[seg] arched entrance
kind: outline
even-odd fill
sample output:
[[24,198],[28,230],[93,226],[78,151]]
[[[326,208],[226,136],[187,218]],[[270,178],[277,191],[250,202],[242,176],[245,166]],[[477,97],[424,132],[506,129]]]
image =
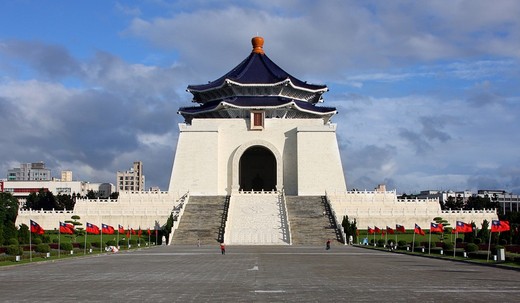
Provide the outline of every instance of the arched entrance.
[[267,147],[257,145],[256,146],[252,146],[246,149],[240,158],[239,165],[239,184],[240,190],[249,191],[260,191],[262,190],[267,191],[276,190],[277,176],[277,163],[274,155]]

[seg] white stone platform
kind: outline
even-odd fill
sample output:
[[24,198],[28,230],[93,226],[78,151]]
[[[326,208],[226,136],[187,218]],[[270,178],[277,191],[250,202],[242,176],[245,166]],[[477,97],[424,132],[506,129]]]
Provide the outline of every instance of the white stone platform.
[[277,193],[254,192],[242,192],[231,196],[229,206],[229,210],[225,233],[225,243],[233,245],[285,245],[289,244],[287,239],[288,231],[283,223],[285,214],[281,196]]

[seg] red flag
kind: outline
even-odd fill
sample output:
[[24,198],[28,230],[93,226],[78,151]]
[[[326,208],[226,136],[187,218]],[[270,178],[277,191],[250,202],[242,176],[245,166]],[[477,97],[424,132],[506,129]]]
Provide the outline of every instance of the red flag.
[[105,224],[102,224],[102,233],[105,234],[114,234],[115,231],[113,227]]
[[150,236],[151,235],[151,231],[149,227],[147,230],[148,235]]
[[509,221],[492,220],[491,231],[492,232],[500,232],[509,231],[510,229]]
[[404,227],[404,226],[397,224],[396,225],[396,231],[403,233],[407,232],[406,231]]
[[131,233],[132,235],[136,235],[135,229],[134,231],[132,227],[131,229]]
[[124,226],[118,225],[118,230],[120,234],[124,234],[125,232],[124,228],[122,227]]
[[385,230],[381,230],[381,234],[384,235],[386,234],[386,231]]
[[374,234],[374,229],[373,229],[370,227],[368,227],[368,230],[367,230],[369,234]]
[[468,224],[461,221],[457,221],[456,224],[455,232],[460,233],[468,233],[473,231],[473,228],[472,224]]
[[44,234],[44,230],[39,224],[32,220],[30,220],[30,229],[31,233],[35,233],[40,235],[43,234]]
[[387,233],[390,234],[395,234],[394,230],[388,226],[386,228]]
[[377,226],[374,228],[374,232],[377,233],[381,233],[381,231]]
[[68,234],[72,234],[74,233],[73,229],[73,225],[72,224],[68,224],[61,222],[59,222],[59,229],[60,233]]
[[127,230],[126,235],[127,238],[130,238],[130,230]]
[[138,237],[141,237],[142,233],[142,231],[140,227],[139,228],[138,233]]
[[414,232],[415,234],[419,234],[424,236],[425,234],[423,230],[422,231],[421,227],[416,224],[415,225]]
[[431,223],[430,230],[430,232],[443,232],[443,225],[439,223]]
[[87,233],[96,234],[100,234],[100,228],[95,225],[87,222],[86,225],[86,231]]

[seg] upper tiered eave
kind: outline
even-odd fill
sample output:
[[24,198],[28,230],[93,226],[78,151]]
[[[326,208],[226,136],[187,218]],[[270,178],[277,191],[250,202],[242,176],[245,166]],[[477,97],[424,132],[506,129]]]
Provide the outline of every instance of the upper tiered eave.
[[322,101],[321,95],[329,89],[324,85],[309,84],[294,77],[282,69],[271,60],[262,50],[261,46],[255,46],[255,39],[260,38],[256,36],[253,40],[253,51],[247,58],[225,75],[214,81],[201,85],[189,85],[187,90],[194,95],[193,102],[202,103],[224,99],[236,96],[275,96],[289,98],[307,102],[315,104]]

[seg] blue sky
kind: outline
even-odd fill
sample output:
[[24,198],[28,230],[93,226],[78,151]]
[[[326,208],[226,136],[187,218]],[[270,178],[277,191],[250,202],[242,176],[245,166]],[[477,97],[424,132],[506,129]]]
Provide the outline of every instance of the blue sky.
[[426,189],[456,190],[499,189],[520,193],[520,67],[520,1],[325,1],[145,1],[27,1],[0,1],[0,143],[0,172],[26,162],[45,161],[57,177],[60,170],[72,170],[75,179],[115,183],[115,171],[128,169],[135,160],[143,160],[147,186],[158,186],[167,190],[181,117],[175,113],[179,107],[190,105],[191,95],[185,92],[187,85],[205,83],[224,74],[246,57],[251,50],[250,39],[257,34],[265,37],[265,53],[285,70],[302,80],[327,85],[331,90],[324,96],[326,105],[338,107],[339,114],[334,116],[348,188],[372,189],[380,182],[399,192],[413,193]]

